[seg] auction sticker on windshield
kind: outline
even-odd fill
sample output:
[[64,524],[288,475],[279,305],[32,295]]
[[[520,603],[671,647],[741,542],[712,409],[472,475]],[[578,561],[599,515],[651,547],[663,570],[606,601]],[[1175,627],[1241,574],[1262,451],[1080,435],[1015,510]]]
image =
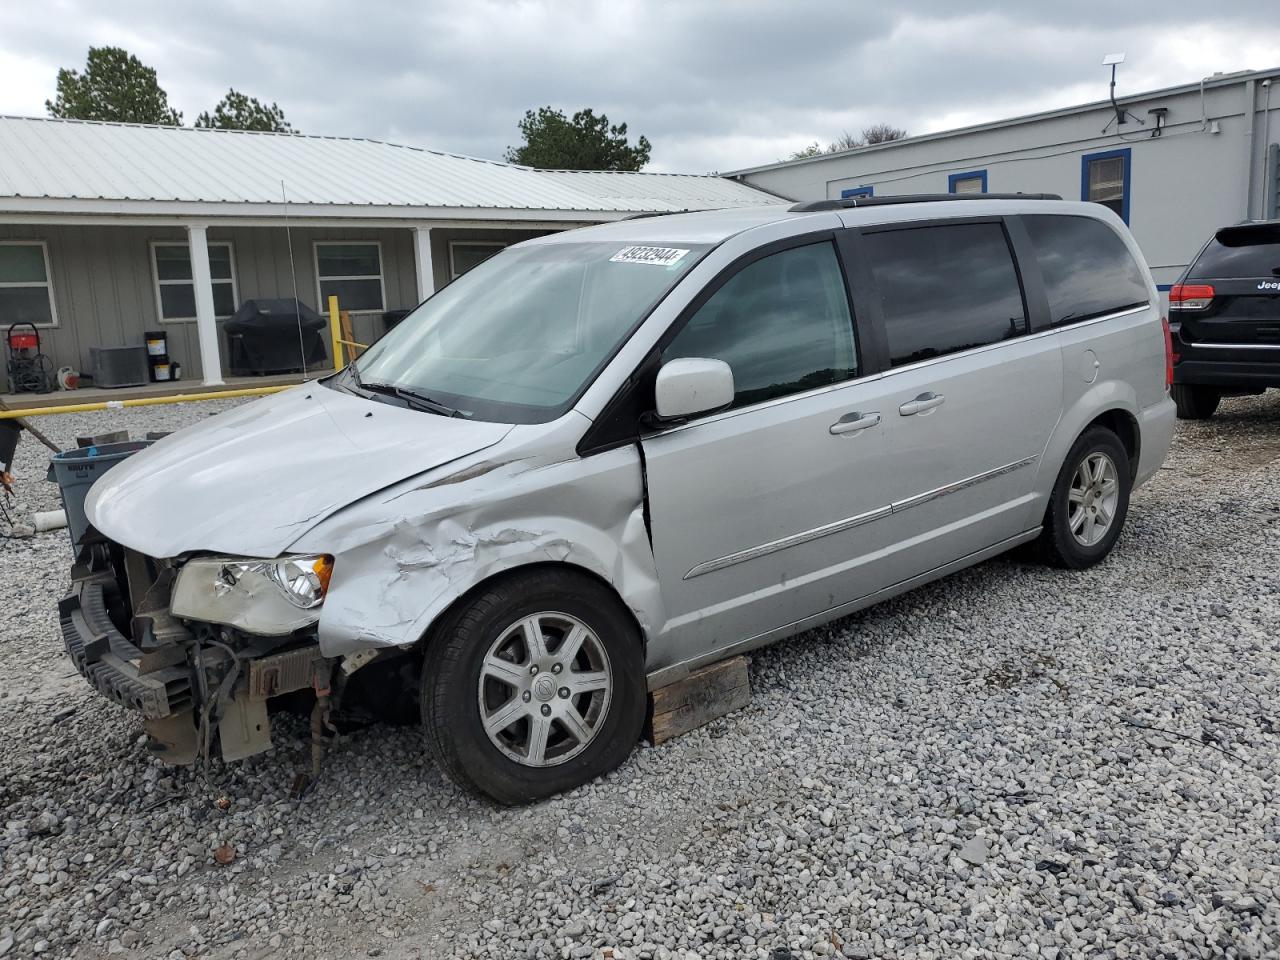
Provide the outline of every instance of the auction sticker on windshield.
[[676,263],[690,252],[686,249],[643,246],[627,246],[610,258],[610,262],[635,263],[669,266]]

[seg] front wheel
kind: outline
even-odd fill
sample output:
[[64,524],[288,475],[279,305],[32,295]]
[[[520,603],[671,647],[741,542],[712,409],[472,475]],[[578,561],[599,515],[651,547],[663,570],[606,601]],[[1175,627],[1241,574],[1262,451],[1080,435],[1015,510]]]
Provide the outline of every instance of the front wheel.
[[422,674],[422,713],[429,749],[446,773],[460,785],[507,804],[530,802],[580,785],[622,764],[639,739],[645,713],[645,681],[641,642],[634,623],[609,590],[587,576],[554,570],[541,570],[500,579],[449,615],[429,642]]
[[1053,489],[1038,545],[1043,558],[1051,564],[1072,569],[1081,569],[1094,565],[1106,557],[1116,542],[1127,514],[1131,484],[1130,462],[1124,446],[1113,432],[1103,427],[1093,427],[1086,431],[1071,448]]
[[1174,384],[1171,389],[1171,394],[1176,406],[1177,418],[1187,420],[1202,420],[1211,418],[1220,403],[1222,394],[1221,390],[1209,387],[1184,384]]

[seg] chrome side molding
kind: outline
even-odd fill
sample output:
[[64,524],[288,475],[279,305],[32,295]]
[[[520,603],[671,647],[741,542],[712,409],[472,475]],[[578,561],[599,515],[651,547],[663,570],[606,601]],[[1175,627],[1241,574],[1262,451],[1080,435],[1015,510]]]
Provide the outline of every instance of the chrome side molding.
[[696,565],[686,573],[683,579],[688,580],[701,575],[719,570],[750,560],[759,558],[781,550],[806,543],[865,524],[889,515],[893,508],[887,505],[874,510],[795,534]]
[[794,534],[695,565],[681,579],[688,580],[709,573],[725,569],[735,565],[854,528],[941,498],[1031,465],[1039,459],[1039,455],[1033,455],[1022,459],[913,496],[867,512]]

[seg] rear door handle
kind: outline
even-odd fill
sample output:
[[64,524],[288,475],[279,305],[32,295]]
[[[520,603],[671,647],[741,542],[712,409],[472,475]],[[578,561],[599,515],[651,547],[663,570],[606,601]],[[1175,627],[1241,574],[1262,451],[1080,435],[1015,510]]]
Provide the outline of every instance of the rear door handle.
[[937,408],[945,402],[945,396],[931,392],[927,392],[920,395],[913,400],[904,403],[899,407],[899,411],[902,416],[911,416]]
[[880,423],[881,417],[879,412],[874,411],[869,413],[853,412],[845,415],[829,427],[829,432],[833,435],[840,435],[858,432],[874,426]]

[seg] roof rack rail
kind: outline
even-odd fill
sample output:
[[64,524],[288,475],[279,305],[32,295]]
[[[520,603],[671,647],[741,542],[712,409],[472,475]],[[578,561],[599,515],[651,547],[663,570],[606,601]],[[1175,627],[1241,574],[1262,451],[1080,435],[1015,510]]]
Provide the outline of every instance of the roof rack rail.
[[877,197],[873,196],[830,199],[800,202],[788,208],[790,212],[811,212],[853,208],[857,207],[946,201],[983,200],[1012,200],[1016,199],[1031,200],[1062,200],[1061,195],[1049,193],[986,193],[984,194],[917,194]]

